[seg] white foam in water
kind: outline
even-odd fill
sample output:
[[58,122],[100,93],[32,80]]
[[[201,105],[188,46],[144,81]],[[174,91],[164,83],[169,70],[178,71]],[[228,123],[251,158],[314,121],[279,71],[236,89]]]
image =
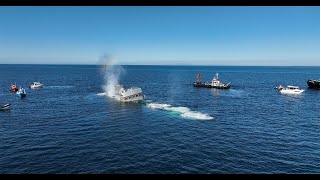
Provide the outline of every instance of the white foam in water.
[[75,87],[73,86],[43,86],[49,88],[59,89],[70,88]]
[[97,93],[98,96],[108,96],[107,92],[103,92],[101,93]]
[[[201,113],[196,111],[193,111],[186,107],[174,107],[169,104],[153,103],[147,103],[147,106],[150,108],[163,110],[167,111],[176,112],[180,114],[180,116],[185,117],[183,118],[188,118],[202,120],[211,120],[215,118],[211,116],[210,115]],[[95,95],[102,96],[106,96],[113,97],[107,94],[109,93],[105,92],[101,92],[103,93],[98,93]]]
[[180,117],[181,116],[185,118],[189,118],[201,120],[210,120],[214,119],[213,117],[207,114],[199,113],[201,112],[191,111],[189,108],[185,107],[173,107],[169,104],[154,103],[150,103],[146,105],[150,108],[159,109],[167,111],[172,111],[180,113]]
[[115,98],[115,96],[113,95],[108,94],[108,92],[101,92],[103,93],[98,93],[95,95],[102,96],[106,96],[111,98]]

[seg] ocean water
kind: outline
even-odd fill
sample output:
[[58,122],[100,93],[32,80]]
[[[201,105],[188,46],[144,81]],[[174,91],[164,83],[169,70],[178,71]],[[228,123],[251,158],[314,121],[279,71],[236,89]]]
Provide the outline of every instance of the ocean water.
[[[0,112],[0,173],[204,173],[320,173],[320,90],[307,89],[307,79],[320,79],[320,67],[253,67],[217,66],[123,66],[126,72],[120,78],[120,83],[128,87],[132,86],[141,87],[148,99],[158,103],[167,104],[180,111],[169,111],[153,108],[137,103],[121,103],[102,95],[104,82],[100,66],[72,65],[0,65],[0,104],[12,103],[12,110]],[[217,71],[221,81],[226,83],[231,82],[231,90],[221,90],[197,88],[191,86],[198,72],[202,74],[201,81],[210,81]],[[27,89],[27,97],[23,99],[8,91],[10,84],[16,82],[18,86],[27,87],[32,81],[39,81],[44,84],[44,88],[36,90]],[[286,85],[297,85],[306,90],[302,95],[282,95],[273,88],[279,84]],[[193,117],[181,115],[182,111],[197,113]],[[213,117],[208,119],[200,119],[201,114]]]

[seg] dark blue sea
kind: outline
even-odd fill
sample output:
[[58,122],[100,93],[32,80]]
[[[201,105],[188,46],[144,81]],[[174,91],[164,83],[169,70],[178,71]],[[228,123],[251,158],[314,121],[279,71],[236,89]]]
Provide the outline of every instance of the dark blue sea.
[[[206,114],[214,118],[210,120],[183,117],[177,113],[155,109],[139,103],[122,103],[106,96],[98,95],[103,93],[104,77],[101,73],[102,67],[95,65],[0,65],[0,104],[12,103],[11,111],[0,111],[0,173],[181,173],[247,173],[251,174],[262,173],[320,173],[320,90],[308,89],[306,81],[310,79],[320,79],[320,67],[273,67],[217,66],[122,66],[125,71],[118,81],[126,87],[140,87],[149,100],[177,107],[184,107],[198,113]],[[217,71],[220,79],[224,83],[232,82],[229,90],[220,90],[192,87],[198,72],[202,75],[201,81],[211,81]],[[307,90],[300,95],[282,95],[273,88],[279,85],[295,85]],[[22,99],[9,91],[10,84],[15,82],[19,86],[27,88],[27,96]],[[26,87],[34,81],[39,81],[45,85],[42,89],[30,89]]]

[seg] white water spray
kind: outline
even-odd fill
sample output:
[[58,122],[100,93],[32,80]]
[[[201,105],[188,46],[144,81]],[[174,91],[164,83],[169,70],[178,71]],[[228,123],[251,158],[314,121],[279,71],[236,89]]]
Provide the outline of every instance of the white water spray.
[[[103,69],[102,67],[101,72],[104,76],[104,83],[102,87],[104,91],[103,93],[98,93],[97,95],[101,96],[105,96],[114,97],[115,95],[115,86],[119,84],[120,76],[126,73],[124,69],[121,65],[116,65],[112,57],[108,55],[103,55],[100,59],[98,63],[99,65],[103,65]],[[174,107],[168,104],[154,103],[147,103],[146,105],[150,108],[156,109],[160,109],[162,110],[175,112],[179,113],[181,117],[193,119],[204,120],[211,120],[215,118],[212,116],[195,111],[193,111],[186,107]]]
[[105,76],[104,77],[105,83],[102,87],[107,94],[108,96],[113,97],[115,94],[115,85],[119,84],[119,79],[122,72],[123,71],[124,71],[122,67],[120,66],[112,66],[110,70],[111,71],[106,72]]
[[105,94],[111,97],[115,96],[115,85],[119,84],[119,80],[122,74],[125,74],[125,70],[124,69],[121,65],[117,65],[112,57],[108,55],[103,55],[105,56],[101,57],[98,63],[99,64],[101,65],[102,64],[104,65],[101,71],[104,75],[104,84],[102,85],[103,91],[104,89]]

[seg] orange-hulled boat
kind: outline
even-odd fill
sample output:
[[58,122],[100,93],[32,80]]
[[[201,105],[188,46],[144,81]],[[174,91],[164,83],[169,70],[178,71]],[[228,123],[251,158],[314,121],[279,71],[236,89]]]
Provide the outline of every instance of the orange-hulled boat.
[[12,84],[10,90],[12,92],[17,92],[18,90],[17,86],[15,85],[17,84]]

